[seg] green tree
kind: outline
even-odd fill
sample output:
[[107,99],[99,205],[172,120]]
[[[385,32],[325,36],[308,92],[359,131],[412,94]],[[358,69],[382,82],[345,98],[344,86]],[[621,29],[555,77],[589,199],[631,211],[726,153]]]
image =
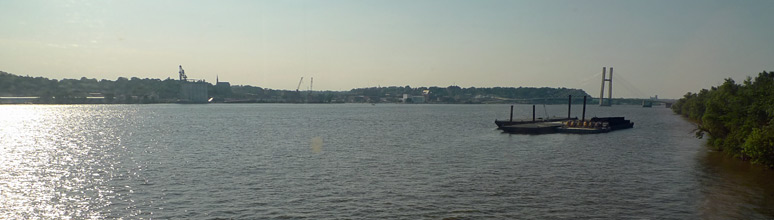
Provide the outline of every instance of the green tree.
[[724,83],[717,87],[713,87],[709,90],[703,89],[698,94],[688,93],[671,107],[675,113],[683,115],[698,122],[697,136],[702,138],[704,133],[709,134],[708,144],[729,154],[744,159],[748,159],[753,163],[774,167],[774,124],[774,73],[768,72],[761,72],[754,80],[748,77],[742,84],[737,84],[731,79],[726,79]]

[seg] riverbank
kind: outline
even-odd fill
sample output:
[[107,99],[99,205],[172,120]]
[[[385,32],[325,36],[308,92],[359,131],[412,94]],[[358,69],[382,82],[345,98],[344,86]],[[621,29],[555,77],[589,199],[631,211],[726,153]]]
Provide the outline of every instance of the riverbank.
[[703,138],[707,133],[708,139],[708,144],[717,150],[722,151],[737,158],[766,166],[774,169],[774,73],[764,71],[754,79],[748,78],[741,84],[737,84],[734,80],[729,78],[721,85],[717,87],[713,87],[709,90],[703,89],[697,93],[688,93],[671,107],[674,112],[697,122],[697,128],[696,137]]

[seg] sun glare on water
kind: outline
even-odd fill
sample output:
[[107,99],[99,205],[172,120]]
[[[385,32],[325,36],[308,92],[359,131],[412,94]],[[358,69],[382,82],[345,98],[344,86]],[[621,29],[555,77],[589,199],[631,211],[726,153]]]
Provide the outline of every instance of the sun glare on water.
[[83,109],[70,106],[21,106],[9,105],[0,107],[0,179],[0,213],[1,217],[11,219],[35,219],[39,218],[50,219],[88,219],[103,218],[97,210],[101,206],[105,206],[110,203],[103,196],[107,191],[98,187],[100,179],[98,170],[91,169],[95,162],[88,157],[91,147],[81,134],[88,128],[83,128],[82,119],[73,117],[70,111],[78,111]]

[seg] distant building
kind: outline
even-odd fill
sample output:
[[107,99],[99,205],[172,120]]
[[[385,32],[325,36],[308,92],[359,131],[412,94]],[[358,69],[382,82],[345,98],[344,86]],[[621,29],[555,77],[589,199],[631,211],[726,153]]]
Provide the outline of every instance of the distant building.
[[189,80],[184,70],[180,64],[179,69],[179,76],[181,84],[180,102],[189,103],[209,103],[209,98],[207,89],[208,83],[202,80],[197,81],[193,80]]
[[209,98],[207,88],[207,83],[202,81],[196,82],[187,82],[183,81],[181,85],[181,95],[180,100],[181,102],[196,103],[207,103]]
[[426,101],[426,100],[425,96],[410,96],[407,94],[403,94],[402,102],[405,103],[425,103]]
[[225,87],[230,88],[230,83],[228,82],[218,82],[217,81],[216,86],[221,87]]
[[219,81],[219,77],[216,76],[216,86],[215,84],[214,90],[215,94],[213,94],[213,96],[217,96],[226,97],[230,96],[233,94],[230,83],[229,82],[225,82]]

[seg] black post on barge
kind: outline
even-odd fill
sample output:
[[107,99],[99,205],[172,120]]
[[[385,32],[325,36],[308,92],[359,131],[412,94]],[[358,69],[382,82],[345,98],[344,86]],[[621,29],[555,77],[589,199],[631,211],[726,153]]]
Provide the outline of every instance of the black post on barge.
[[513,110],[514,106],[512,104],[510,107],[510,120],[508,121],[512,122],[513,120]]
[[582,120],[580,121],[585,121],[586,104],[586,97],[584,94],[583,108],[582,115]]
[[533,105],[532,108],[532,114],[533,112],[532,117],[532,121],[535,122],[535,105]]
[[568,108],[568,117],[566,118],[570,119],[571,117],[571,111],[572,99],[572,95],[569,95]]

